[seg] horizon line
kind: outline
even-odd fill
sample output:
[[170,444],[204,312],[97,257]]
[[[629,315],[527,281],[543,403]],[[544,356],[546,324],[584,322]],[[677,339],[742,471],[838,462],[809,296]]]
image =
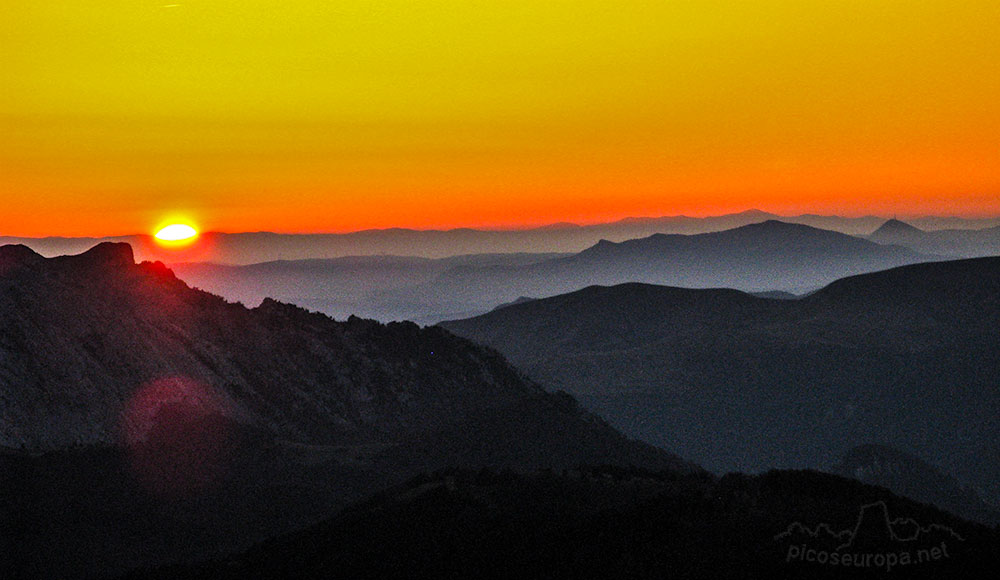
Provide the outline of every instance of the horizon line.
[[[260,234],[283,235],[346,235],[381,232],[398,231],[441,233],[464,231],[495,233],[503,233],[528,232],[547,229],[555,230],[615,225],[631,221],[680,220],[697,220],[718,219],[749,214],[759,214],[773,218],[800,218],[809,217],[854,220],[876,219],[901,221],[931,219],[975,221],[1000,220],[1000,215],[982,216],[974,216],[930,214],[915,214],[909,215],[895,213],[888,217],[875,214],[867,214],[855,216],[848,215],[813,213],[809,212],[786,215],[750,207],[744,210],[726,213],[695,216],[684,214],[649,216],[630,216],[604,221],[583,222],[559,221],[530,225],[463,226],[418,228],[402,226],[375,227],[351,230],[299,231],[269,230],[255,230],[233,231],[211,230],[199,232],[199,235],[243,235]],[[1,238],[36,239],[99,239],[137,237],[153,237],[152,233],[127,233],[96,235],[19,235],[0,232]]]

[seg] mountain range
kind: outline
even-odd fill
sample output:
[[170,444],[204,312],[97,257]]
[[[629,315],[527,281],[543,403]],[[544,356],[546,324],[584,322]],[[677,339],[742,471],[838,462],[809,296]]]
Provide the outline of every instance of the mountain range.
[[[775,538],[797,522],[821,521],[847,527],[863,506],[882,501],[889,511],[959,533],[962,543],[951,546],[955,558],[914,569],[912,577],[933,577],[995,562],[996,532],[862,483],[812,471],[718,476],[657,447],[627,438],[564,392],[545,390],[497,353],[441,328],[349,318],[343,322],[268,298],[253,309],[189,287],[160,262],[137,263],[127,244],[102,243],[79,255],[46,259],[25,246],[0,246],[0,546],[0,574],[5,578],[214,578],[403,577],[534,576],[658,578],[679,573],[691,578],[815,577],[816,569],[791,561],[792,545]],[[671,450],[699,436],[703,456],[734,457],[732,438],[759,426],[760,393],[768,389],[776,408],[786,404],[785,426],[807,425],[818,435],[812,440],[773,439],[793,454],[820,449],[835,453],[851,421],[825,422],[795,396],[812,388],[795,375],[811,362],[828,371],[838,351],[823,345],[855,345],[852,371],[868,377],[875,360],[884,372],[908,352],[922,353],[916,373],[952,371],[962,388],[946,390],[932,380],[915,395],[938,397],[907,409],[924,422],[923,442],[936,438],[944,449],[958,436],[974,441],[942,466],[962,463],[995,479],[989,461],[972,462],[967,451],[981,447],[980,435],[992,433],[996,405],[979,391],[994,378],[997,262],[978,260],[924,264],[841,281],[805,298],[774,300],[730,290],[688,290],[632,284],[510,304],[487,316],[525,315],[536,323],[512,357],[559,356],[565,372],[593,374],[592,396],[614,369],[611,356],[591,367],[576,346],[642,351],[642,337],[681,332],[667,352],[689,362],[715,361],[702,376],[751,373],[750,391],[703,382],[699,399],[718,415],[684,407],[684,391],[673,399],[692,420],[671,425]],[[848,399],[862,418],[874,419],[903,385],[882,378],[871,409],[852,384],[826,385],[824,392]],[[935,346],[938,339],[955,348],[973,348],[949,366]],[[803,351],[788,353],[785,334],[796,328]],[[890,321],[881,337],[860,312]],[[659,411],[649,398],[633,419],[640,422]],[[885,433],[915,432],[905,420],[902,425],[876,424]],[[911,333],[914,320],[929,325],[929,334]],[[562,303],[565,319],[545,315]]]
[[[646,237],[656,234],[695,234],[726,230],[769,220],[797,223],[858,236],[868,235],[881,225],[886,219],[873,216],[855,218],[817,215],[782,216],[758,210],[749,210],[739,213],[706,217],[675,216],[630,218],[608,223],[585,225],[562,223],[526,229],[495,230],[462,228],[447,230],[377,229],[346,233],[322,234],[290,234],[267,232],[228,233],[205,232],[197,246],[184,251],[170,250],[158,246],[149,234],[75,238],[63,237],[29,238],[0,235],[0,245],[23,244],[46,256],[80,253],[102,241],[129,243],[140,260],[158,260],[167,263],[199,261],[233,265],[242,265],[282,260],[321,259],[365,255],[392,255],[440,258],[469,254],[512,253],[573,253],[582,251],[603,239],[615,242]],[[925,217],[908,220],[913,224],[927,230],[950,229],[978,229],[1000,225],[1000,219],[974,219],[939,217]]]
[[686,287],[726,287],[752,291],[807,291],[847,275],[878,270],[898,265],[935,259],[902,247],[881,245],[843,234],[802,225],[771,220],[723,231],[696,235],[662,234],[617,243],[604,240],[578,254],[520,266],[483,268],[452,268],[433,281],[436,288],[460,292],[463,297],[488,297],[499,303],[521,296],[543,297],[576,290],[593,284],[608,285],[629,282],[641,282]]
[[203,264],[176,265],[177,274],[192,284],[232,300],[248,300],[252,305],[270,295],[338,317],[354,312],[384,320],[405,319],[426,323],[481,314],[520,297],[544,297],[577,290],[589,285],[640,282],[689,287],[729,287],[752,291],[808,292],[844,276],[939,258],[898,246],[887,246],[844,234],[807,226],[771,220],[719,232],[692,235],[660,234],[618,243],[604,240],[574,255],[521,254],[464,256],[433,260],[395,257],[361,257],[332,260],[289,261],[238,267]]
[[775,467],[820,467],[858,445],[877,443],[895,447],[930,461],[990,502],[1000,500],[1000,393],[997,389],[1000,363],[1000,257],[917,264],[841,279],[799,300],[767,299],[728,289],[686,289],[640,284],[590,287],[568,294],[512,305],[474,318],[443,323],[444,328],[498,349],[527,374],[549,388],[567,390],[626,433],[673,450],[716,471],[758,471]]

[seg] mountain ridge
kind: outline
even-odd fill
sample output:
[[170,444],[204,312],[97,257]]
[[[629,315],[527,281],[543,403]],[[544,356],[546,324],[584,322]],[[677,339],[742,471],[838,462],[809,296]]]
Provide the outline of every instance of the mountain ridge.
[[604,240],[577,254],[518,266],[499,266],[491,268],[457,267],[443,272],[432,281],[415,287],[386,290],[386,299],[419,301],[424,296],[444,296],[471,309],[487,312],[497,304],[510,302],[520,296],[544,297],[567,293],[591,285],[611,285],[634,282],[680,287],[703,288],[725,287],[754,292],[784,291],[796,294],[804,293],[848,275],[874,271],[904,264],[941,259],[899,246],[888,246],[839,233],[803,225],[770,220],[723,231],[691,235],[663,234],[619,242]]
[[43,259],[23,248],[0,247],[0,266],[0,475],[0,549],[12,534],[16,552],[0,551],[0,576],[8,559],[29,578],[100,577],[137,567],[204,558],[241,549],[272,536],[304,527],[377,488],[392,485],[418,473],[452,466],[514,470],[565,469],[584,463],[644,466],[686,473],[704,473],[701,468],[666,451],[625,437],[564,393],[547,393],[494,352],[439,328],[421,328],[412,323],[383,324],[354,317],[341,321],[269,298],[253,309],[189,287],[161,262],[132,263],[128,245],[102,244],[80,255]]
[[[473,368],[483,368],[482,385],[463,382],[462,396],[486,410],[509,401],[547,400],[552,397],[522,378],[499,357],[438,329],[422,329],[411,323],[381,324],[356,318],[342,322],[270,299],[252,310],[189,287],[160,262],[134,263],[129,245],[103,243],[80,255],[45,259],[20,248],[0,248],[0,256],[18,255],[27,267],[7,272],[0,281],[0,317],[6,330],[0,350],[4,355],[3,389],[14,409],[24,409],[31,397],[35,408],[61,412],[67,424],[104,417],[95,424],[81,425],[80,440],[54,439],[52,445],[91,443],[116,444],[114,417],[130,390],[163,376],[182,375],[206,383],[234,401],[234,416],[248,418],[281,437],[316,439],[362,436],[370,430],[405,433],[405,424],[419,425],[463,400],[436,383],[453,381]],[[351,365],[365,365],[364,353],[399,374],[396,381],[412,391],[398,394],[377,385],[376,376],[347,379]],[[8,418],[1,425],[0,434],[9,447],[45,440],[44,431],[23,440],[12,435],[45,423]],[[269,373],[282,372],[275,362],[295,371],[299,388],[274,391],[267,384]],[[324,405],[290,414],[274,411],[287,397],[303,402],[317,396]],[[84,385],[45,395],[47,386],[76,378]],[[387,419],[404,410],[415,415],[402,423]],[[271,362],[261,363],[255,349],[266,348]],[[275,342],[283,327],[288,328],[288,343]],[[424,367],[440,374],[437,379],[422,375]],[[27,359],[26,352],[45,353],[41,358]],[[115,362],[115,368],[101,366],[104,359]],[[26,390],[13,385],[38,385]],[[83,387],[90,396],[73,391]]]

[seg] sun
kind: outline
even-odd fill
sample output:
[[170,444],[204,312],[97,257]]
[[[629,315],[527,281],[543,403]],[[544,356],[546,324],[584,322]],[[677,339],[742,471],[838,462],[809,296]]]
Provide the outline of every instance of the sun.
[[170,247],[181,246],[192,243],[198,237],[198,231],[189,224],[176,223],[165,226],[157,231],[154,237],[162,245]]

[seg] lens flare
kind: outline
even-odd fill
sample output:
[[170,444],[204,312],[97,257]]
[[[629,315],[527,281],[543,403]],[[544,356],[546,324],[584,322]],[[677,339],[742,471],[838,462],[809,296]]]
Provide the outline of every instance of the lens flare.
[[231,407],[223,395],[207,384],[187,377],[178,376],[161,378],[140,386],[126,404],[121,417],[121,437],[135,477],[149,492],[166,497],[191,496],[218,483],[223,479],[238,445],[238,439],[233,420],[229,418]]

